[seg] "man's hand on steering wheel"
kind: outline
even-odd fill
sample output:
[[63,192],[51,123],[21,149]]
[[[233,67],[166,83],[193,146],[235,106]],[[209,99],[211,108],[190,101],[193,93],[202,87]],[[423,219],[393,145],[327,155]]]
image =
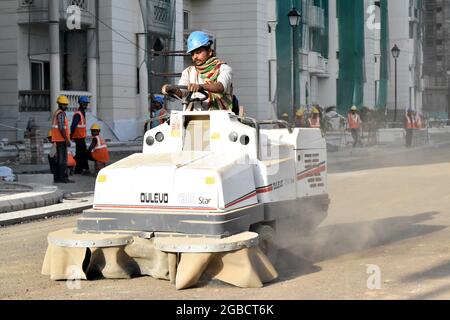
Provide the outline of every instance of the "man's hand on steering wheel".
[[202,85],[200,84],[191,83],[190,85],[189,83],[188,90],[190,92],[195,93],[200,91],[204,91],[204,89]]

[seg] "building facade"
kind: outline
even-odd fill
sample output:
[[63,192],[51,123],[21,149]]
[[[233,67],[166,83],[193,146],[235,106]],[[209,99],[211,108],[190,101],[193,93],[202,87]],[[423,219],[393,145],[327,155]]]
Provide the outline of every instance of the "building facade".
[[84,95],[91,97],[92,101],[89,117],[92,121],[100,122],[108,133],[109,138],[125,141],[134,139],[142,134],[144,120],[148,118],[148,101],[151,94],[159,94],[163,83],[176,83],[183,69],[191,63],[189,56],[184,55],[186,38],[192,30],[204,30],[214,38],[217,55],[233,67],[234,92],[250,117],[263,118],[272,117],[269,99],[269,33],[267,29],[268,9],[264,2],[256,0],[227,2],[216,0],[199,1],[194,0],[9,0],[1,1],[0,56],[1,85],[0,108],[2,112],[0,124],[0,137],[12,140],[22,140],[27,121],[33,117],[44,131],[50,126],[51,111],[57,108],[56,97],[61,94],[67,95],[71,102],[69,110],[74,111],[79,96]]
[[424,21],[425,25],[424,42],[424,72],[425,84],[423,100],[423,111],[433,118],[448,119],[449,117],[448,111],[450,108],[450,2],[442,0],[425,0],[425,12]]
[[[390,46],[391,48],[396,44],[401,51],[398,61],[397,74],[398,72],[397,87],[397,101],[398,109],[403,112],[409,108],[411,108],[419,112],[422,112],[423,84],[423,22],[424,4],[422,0],[398,0],[394,1],[389,1],[389,16]],[[395,103],[395,81],[390,82],[389,106],[391,110]],[[394,59],[391,59],[391,80],[394,80]]]

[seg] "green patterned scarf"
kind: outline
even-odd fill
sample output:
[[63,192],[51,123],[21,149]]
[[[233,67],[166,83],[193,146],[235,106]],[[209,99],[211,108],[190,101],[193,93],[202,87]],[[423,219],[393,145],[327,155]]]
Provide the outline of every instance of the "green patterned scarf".
[[[215,57],[211,57],[210,59],[205,62],[202,66],[197,66],[196,69],[205,83],[210,83],[217,82],[220,71],[221,64],[226,64]],[[221,94],[217,93],[209,93],[209,110],[232,110],[232,97],[230,94],[226,93]]]

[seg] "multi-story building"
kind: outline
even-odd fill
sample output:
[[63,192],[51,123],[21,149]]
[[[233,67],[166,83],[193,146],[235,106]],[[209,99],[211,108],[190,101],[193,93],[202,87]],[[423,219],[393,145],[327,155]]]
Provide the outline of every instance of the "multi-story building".
[[423,110],[431,117],[436,118],[449,119],[448,108],[450,108],[450,2],[442,0],[426,0],[425,4],[424,25],[425,23],[424,46],[424,72],[425,84],[423,102]]
[[[398,109],[403,111],[406,109],[411,108],[417,111],[422,111],[423,81],[423,17],[424,5],[422,0],[396,0],[394,1],[389,1],[389,21],[390,43],[391,48],[396,44],[401,51],[398,59],[397,100]],[[394,69],[394,59],[391,59],[391,75],[389,101],[388,105],[391,109],[395,104],[395,92]]]
[[[234,71],[234,92],[249,115],[258,118],[270,117],[269,98],[269,83],[267,7],[263,1],[256,0],[224,2],[219,0],[61,0],[6,0],[0,2],[0,112],[0,137],[12,140],[21,140],[27,121],[33,116],[44,130],[50,126],[51,111],[56,108],[56,97],[60,94],[66,94],[71,101],[70,110],[75,110],[79,96],[86,95],[92,98],[90,120],[101,121],[110,136],[122,140],[134,139],[142,134],[144,120],[148,115],[148,95],[159,93],[162,83],[175,82],[185,66],[190,63],[190,57],[181,56],[185,49],[185,39],[191,30],[205,30],[215,38],[215,48],[219,57],[231,65]],[[75,9],[80,8],[80,20]]]

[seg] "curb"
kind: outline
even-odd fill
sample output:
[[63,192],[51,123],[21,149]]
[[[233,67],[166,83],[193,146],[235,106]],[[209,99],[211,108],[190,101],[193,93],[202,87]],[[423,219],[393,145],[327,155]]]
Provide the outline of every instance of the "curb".
[[60,203],[55,205],[44,207],[37,209],[32,209],[12,212],[0,214],[0,225],[1,227],[13,225],[31,221],[36,220],[58,216],[68,215],[72,215],[80,213],[85,210],[92,208],[93,202],[93,197],[87,199],[83,199],[76,202],[68,202]]
[[0,200],[0,214],[23,210],[38,208],[53,205],[61,202],[63,197],[63,193],[55,186],[47,186],[38,184],[24,183],[7,183],[7,185],[13,186],[17,186],[31,189],[29,191],[8,196],[6,196],[4,200]]

